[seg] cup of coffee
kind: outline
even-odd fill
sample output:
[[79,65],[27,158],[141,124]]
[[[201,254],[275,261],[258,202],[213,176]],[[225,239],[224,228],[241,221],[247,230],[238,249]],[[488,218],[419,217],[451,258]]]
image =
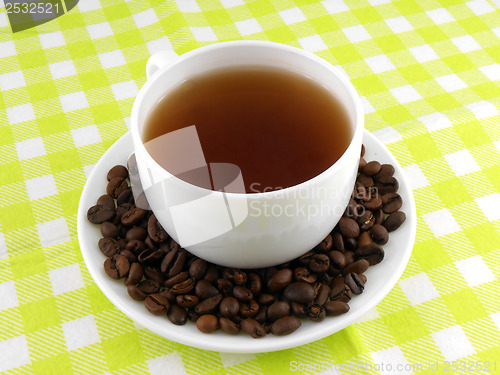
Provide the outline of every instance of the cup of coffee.
[[157,220],[174,240],[192,253],[208,261],[231,267],[246,268],[264,267],[286,262],[313,248],[333,229],[344,212],[353,189],[359,161],[363,131],[363,111],[359,97],[349,80],[327,62],[311,53],[283,44],[259,41],[230,41],[206,46],[179,56],[172,52],[163,51],[153,55],[147,63],[147,81],[138,94],[132,110],[131,127],[138,178],[133,188],[135,196],[143,193]]

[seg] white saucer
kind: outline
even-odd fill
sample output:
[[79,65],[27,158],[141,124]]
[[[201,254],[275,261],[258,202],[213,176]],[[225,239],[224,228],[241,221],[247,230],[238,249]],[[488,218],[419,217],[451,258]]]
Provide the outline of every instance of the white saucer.
[[94,205],[99,196],[105,193],[107,181],[106,176],[109,169],[117,164],[125,165],[128,158],[133,151],[131,135],[127,133],[111,146],[94,167],[83,190],[79,205],[77,222],[79,243],[84,260],[92,277],[100,289],[112,303],[126,315],[143,326],[163,337],[184,344],[213,351],[255,353],[275,351],[294,347],[318,340],[334,333],[353,323],[381,301],[394,286],[402,274],[409,260],[414,243],[416,231],[416,209],[411,189],[398,163],[386,147],[378,141],[375,137],[365,130],[363,142],[366,148],[366,160],[376,160],[394,165],[395,169],[395,176],[399,181],[399,193],[403,199],[402,211],[406,213],[406,222],[396,231],[391,233],[389,243],[383,246],[385,251],[385,259],[379,264],[370,268],[365,274],[368,280],[363,294],[354,297],[350,302],[350,311],[346,314],[336,317],[328,317],[320,324],[304,319],[300,328],[290,335],[280,337],[270,334],[260,339],[254,339],[246,334],[231,336],[220,331],[210,334],[201,333],[191,321],[183,326],[175,326],[164,316],[160,317],[150,314],[145,308],[143,303],[132,300],[128,294],[122,280],[118,281],[108,277],[103,270],[104,255],[99,251],[97,244],[101,236],[99,227],[88,222],[86,216],[88,208]]

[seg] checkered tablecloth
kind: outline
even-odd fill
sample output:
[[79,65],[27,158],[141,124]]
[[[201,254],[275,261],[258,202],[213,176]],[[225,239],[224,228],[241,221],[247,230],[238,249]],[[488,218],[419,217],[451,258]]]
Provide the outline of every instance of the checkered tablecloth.
[[[451,373],[445,361],[472,361],[472,372],[494,360],[500,372],[500,192],[500,12],[492,1],[381,0],[321,1],[307,0],[201,0],[155,1],[83,0],[66,15],[38,27],[12,34],[4,6],[0,0],[0,372],[7,374],[254,374],[316,373],[333,374],[421,372],[426,373]],[[365,127],[383,141],[400,162],[414,189],[418,215],[417,239],[411,259],[399,283],[375,309],[360,321],[335,334],[305,346],[274,353],[236,355],[205,351],[170,342],[136,325],[107,300],[90,277],[81,256],[76,233],[77,204],[88,173],[107,148],[126,132],[134,96],[145,81],[145,63],[152,52],[171,48],[180,54],[203,45],[232,39],[259,39],[286,43],[315,53],[345,72],[361,95],[366,115]],[[394,367],[355,371],[348,362],[365,361],[374,365],[390,364]]]

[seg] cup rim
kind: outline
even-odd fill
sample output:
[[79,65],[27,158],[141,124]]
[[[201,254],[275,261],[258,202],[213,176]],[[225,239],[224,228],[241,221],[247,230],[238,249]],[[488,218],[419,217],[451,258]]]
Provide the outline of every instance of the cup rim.
[[[132,107],[130,132],[134,141],[134,148],[138,146],[145,155],[155,165],[191,187],[212,193],[218,193],[232,196],[236,196],[257,198],[268,198],[278,194],[286,194],[294,190],[301,189],[308,185],[313,184],[325,175],[330,174],[332,169],[346,160],[354,147],[356,139],[362,137],[364,126],[364,113],[362,104],[359,95],[348,78],[329,62],[311,52],[295,47],[286,44],[268,41],[252,40],[236,40],[232,41],[225,41],[203,46],[189,51],[179,56],[172,64],[163,67],[144,83],[136,97]],[[207,52],[218,49],[225,49],[239,46],[258,47],[264,47],[277,49],[286,52],[302,55],[325,67],[333,74],[337,77],[344,86],[353,102],[355,116],[354,131],[348,146],[337,160],[325,170],[311,178],[298,184],[284,188],[264,192],[248,193],[240,193],[216,191],[195,185],[180,179],[161,166],[156,161],[148,152],[139,133],[139,108],[147,92],[156,82],[161,74],[163,74],[175,65],[179,64],[186,60]]]

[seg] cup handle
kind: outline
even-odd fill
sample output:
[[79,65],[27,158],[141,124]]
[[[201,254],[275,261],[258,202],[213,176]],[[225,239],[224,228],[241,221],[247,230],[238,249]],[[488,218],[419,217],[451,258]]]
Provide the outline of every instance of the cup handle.
[[160,51],[153,54],[148,60],[146,66],[146,71],[147,79],[150,79],[157,71],[166,66],[171,64],[176,61],[180,57],[174,51],[168,50],[170,51],[164,50],[166,51]]

